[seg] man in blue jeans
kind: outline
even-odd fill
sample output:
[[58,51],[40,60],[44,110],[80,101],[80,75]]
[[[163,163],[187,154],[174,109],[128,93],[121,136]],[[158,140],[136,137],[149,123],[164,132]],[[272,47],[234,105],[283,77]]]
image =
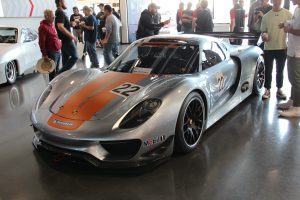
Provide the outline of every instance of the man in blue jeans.
[[106,21],[105,26],[106,31],[105,38],[101,41],[103,45],[103,52],[104,58],[106,65],[110,65],[113,61],[118,55],[119,53],[120,33],[120,23],[116,17],[112,14],[112,7],[109,5],[105,5],[104,9],[104,13],[106,17]]
[[72,68],[75,64],[78,58],[77,53],[77,51],[75,45],[73,41],[77,41],[77,38],[73,36],[70,30],[71,27],[69,19],[64,12],[67,8],[64,0],[55,0],[56,5],[57,9],[55,13],[55,27],[57,31],[59,39],[62,41],[62,49],[61,47],[62,55],[62,69],[57,73],[59,74],[68,70]]
[[84,31],[84,37],[86,50],[90,58],[92,68],[98,68],[99,66],[99,64],[96,52],[97,31],[97,21],[95,17],[94,15],[93,17],[92,11],[88,6],[84,6],[82,10],[83,10],[84,13],[86,18],[85,22],[81,22],[80,25],[80,27],[82,27]]

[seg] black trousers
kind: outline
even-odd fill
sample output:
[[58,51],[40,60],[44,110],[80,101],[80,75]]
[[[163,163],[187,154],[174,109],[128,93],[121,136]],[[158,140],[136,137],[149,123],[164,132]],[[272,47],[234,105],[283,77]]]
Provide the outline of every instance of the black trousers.
[[283,84],[283,73],[286,61],[287,56],[285,50],[266,50],[264,51],[265,63],[265,88],[269,90],[270,88],[271,90],[272,75],[274,60],[276,61],[276,84],[277,88],[282,88]]

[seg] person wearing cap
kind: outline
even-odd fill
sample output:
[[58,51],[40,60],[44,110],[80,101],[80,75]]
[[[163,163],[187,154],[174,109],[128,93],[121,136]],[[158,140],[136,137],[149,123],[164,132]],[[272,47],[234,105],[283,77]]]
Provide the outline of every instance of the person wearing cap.
[[101,42],[103,45],[103,52],[104,58],[106,65],[110,65],[113,61],[113,59],[117,57],[118,55],[120,40],[120,25],[119,21],[112,13],[112,7],[109,5],[105,5],[104,9],[104,13],[106,17],[105,27],[105,31],[106,31],[105,37]]
[[87,6],[84,6],[82,10],[85,15],[85,22],[81,22],[79,25],[84,31],[84,38],[86,50],[90,58],[92,68],[97,68],[99,67],[99,63],[96,52],[97,31],[97,22],[96,17],[92,14],[92,10]]
[[159,23],[155,23],[154,21],[154,17],[157,13],[157,11],[160,7],[155,4],[156,3],[151,3],[150,5],[149,3],[148,9],[144,10],[141,14],[138,25],[138,28],[136,34],[136,39],[138,39],[146,37],[155,35],[162,27],[170,23],[170,20],[167,20],[163,22]]
[[[73,35],[77,38],[79,42],[82,42],[82,30],[80,26],[79,25],[80,22],[83,21],[83,17],[79,12],[79,11],[78,7],[73,7],[73,13],[70,18],[70,21],[73,28]],[[77,43],[75,40],[75,44],[77,47]]]
[[60,50],[62,45],[61,42],[58,37],[57,32],[54,26],[54,14],[52,10],[46,9],[44,12],[44,19],[40,24],[38,31],[39,35],[39,43],[40,49],[45,63],[46,62],[50,62],[50,59],[54,61],[56,65],[55,70],[49,74],[49,79],[50,81],[55,78],[55,76],[59,69],[60,57],[61,55]]
[[70,69],[74,66],[78,59],[77,51],[75,45],[73,41],[77,42],[77,38],[70,32],[71,27],[69,19],[65,13],[64,10],[68,9],[67,8],[67,7],[64,0],[55,0],[56,5],[57,9],[55,13],[55,26],[58,33],[58,37],[61,39],[62,43],[62,49],[61,47],[62,55],[62,69],[58,72],[59,74],[64,72]]

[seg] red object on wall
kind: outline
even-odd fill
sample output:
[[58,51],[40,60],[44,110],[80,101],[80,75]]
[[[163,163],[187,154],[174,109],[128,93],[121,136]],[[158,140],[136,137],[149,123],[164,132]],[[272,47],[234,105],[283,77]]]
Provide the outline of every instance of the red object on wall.
[[29,2],[31,6],[30,12],[29,15],[31,18],[33,13],[34,8],[34,4],[33,4],[32,0],[29,0]]

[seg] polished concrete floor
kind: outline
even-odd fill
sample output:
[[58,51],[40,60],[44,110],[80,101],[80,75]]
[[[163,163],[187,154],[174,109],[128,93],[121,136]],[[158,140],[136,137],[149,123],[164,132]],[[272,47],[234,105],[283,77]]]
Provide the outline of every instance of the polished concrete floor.
[[[273,94],[271,99],[264,102],[258,97],[250,97],[242,103],[206,132],[200,145],[196,151],[184,156],[174,156],[163,164],[153,168],[134,170],[101,170],[67,162],[58,163],[44,155],[38,154],[34,149],[31,143],[33,133],[29,117],[32,106],[46,84],[46,80],[43,76],[35,74],[20,78],[14,86],[0,86],[0,200],[36,200],[61,199],[65,200],[84,199],[135,200],[145,200],[149,199],[162,200],[174,199],[185,200],[203,199],[208,200],[248,200],[300,200],[300,120],[295,119],[291,120],[278,118],[278,114],[275,108],[277,101]],[[289,91],[288,84],[284,90]]]

